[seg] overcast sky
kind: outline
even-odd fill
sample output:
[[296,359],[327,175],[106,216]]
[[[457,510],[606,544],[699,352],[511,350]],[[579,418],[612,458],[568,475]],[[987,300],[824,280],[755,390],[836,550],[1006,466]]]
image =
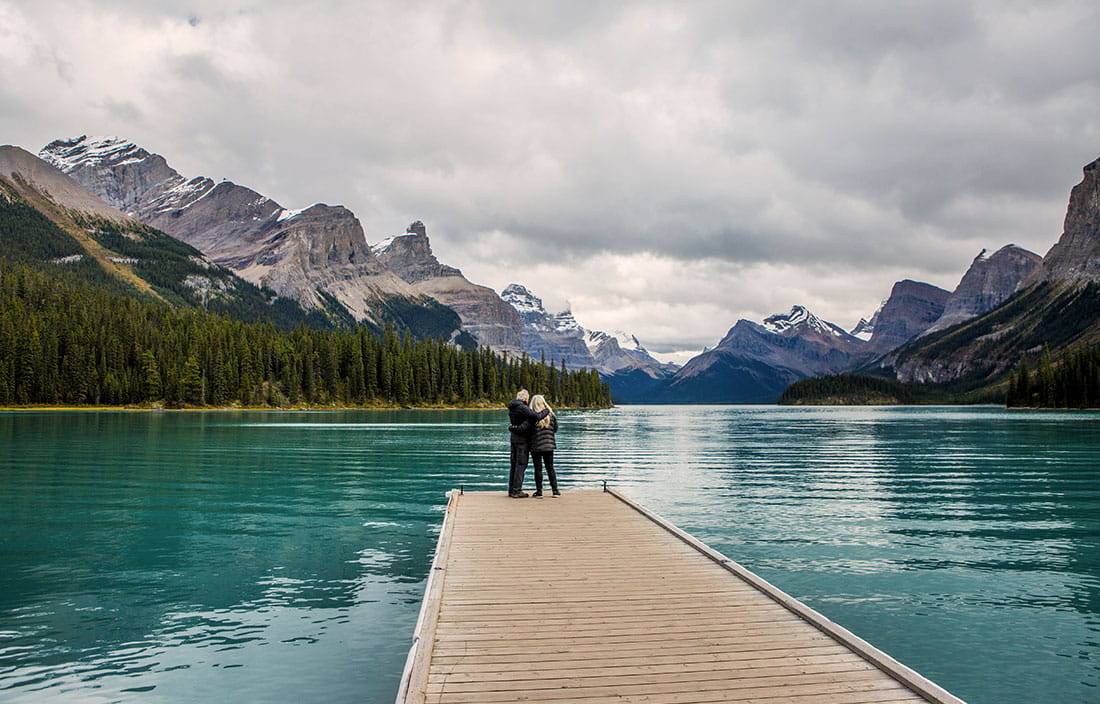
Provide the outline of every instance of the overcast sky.
[[671,354],[713,345],[741,316],[756,320],[799,303],[846,328],[872,313],[897,279],[914,278],[952,289],[978,251],[1012,242],[1044,255],[1060,234],[1069,191],[1100,149],[1100,3],[1043,1],[771,2],[438,1],[0,0],[0,141],[36,151],[54,138],[91,134],[119,135],[162,155],[183,175],[231,179],[294,209],[318,202],[347,205],[361,218],[369,242],[379,241],[421,218],[440,259],[496,290],[521,281],[553,305],[570,303],[581,325],[635,332],[650,349]]

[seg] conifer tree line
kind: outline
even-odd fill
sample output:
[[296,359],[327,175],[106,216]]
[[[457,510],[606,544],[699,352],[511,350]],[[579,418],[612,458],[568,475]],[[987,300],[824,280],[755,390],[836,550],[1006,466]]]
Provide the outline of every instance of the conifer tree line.
[[816,403],[824,401],[835,403],[864,403],[869,400],[902,404],[913,404],[928,400],[927,395],[922,388],[885,377],[863,374],[840,374],[804,379],[793,383],[784,390],[777,402],[781,405],[794,405],[804,402]]
[[415,340],[388,327],[381,336],[363,327],[350,330],[321,330],[304,326],[285,333],[269,323],[248,323],[194,309],[178,308],[138,298],[72,277],[58,277],[0,260],[0,405],[49,404],[82,405],[136,405],[159,403],[169,406],[271,406],[469,405],[505,403],[520,386],[545,395],[552,405],[568,407],[610,406],[610,391],[594,370],[567,371],[564,365],[498,356],[487,348],[460,349],[440,339]]
[[1029,366],[1027,356],[1022,357],[1019,367],[1010,375],[1006,397],[1006,406],[1011,407],[1069,408],[1100,408],[1100,348],[1093,346],[1081,346],[1067,353],[1058,364],[1052,363],[1049,349],[1045,348],[1034,370]]

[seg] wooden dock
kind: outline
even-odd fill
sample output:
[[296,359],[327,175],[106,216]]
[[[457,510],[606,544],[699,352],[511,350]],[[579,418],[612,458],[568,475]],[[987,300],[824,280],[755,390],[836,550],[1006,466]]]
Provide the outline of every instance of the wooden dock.
[[687,704],[709,702],[815,703],[930,702],[961,704],[961,700],[682,531],[614,491],[566,491],[562,498],[511,500],[502,492],[452,493],[397,700],[398,704],[515,702]]

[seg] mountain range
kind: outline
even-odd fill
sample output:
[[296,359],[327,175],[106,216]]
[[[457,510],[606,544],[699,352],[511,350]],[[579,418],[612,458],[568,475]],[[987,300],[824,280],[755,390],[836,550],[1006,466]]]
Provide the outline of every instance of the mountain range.
[[39,152],[40,158],[83,186],[95,202],[128,221],[139,222],[192,245],[215,264],[271,293],[273,298],[295,302],[301,308],[336,325],[393,323],[420,336],[441,336],[466,345],[479,344],[514,357],[525,355],[573,368],[595,368],[628,395],[671,374],[676,368],[653,358],[631,334],[585,330],[569,312],[547,313],[540,300],[521,286],[510,287],[502,294],[467,280],[459,269],[440,262],[434,255],[424,222],[413,221],[404,232],[371,246],[367,243],[361,223],[346,207],[319,204],[291,210],[249,188],[230,182],[181,175],[162,157],[122,138],[82,136],[52,141]]
[[322,204],[291,210],[243,185],[178,174],[164,158],[123,139],[82,137],[52,141],[36,156],[16,147],[0,147],[0,189],[9,201],[19,200],[36,208],[73,237],[56,261],[94,261],[115,276],[161,299],[278,321],[278,325],[371,326],[395,325],[421,337],[443,337],[463,346],[480,344],[511,356],[525,355],[568,367],[597,369],[620,402],[773,403],[786,386],[799,379],[861,370],[923,383],[995,384],[1016,361],[1047,344],[1059,349],[1093,339],[1094,301],[1100,275],[1100,224],[1097,161],[1085,166],[1083,182],[1073,189],[1062,237],[1045,258],[1012,245],[977,255],[953,292],[911,279],[897,282],[879,309],[848,332],[799,305],[760,321],[738,320],[718,343],[679,368],[659,362],[629,333],[586,330],[569,311],[548,312],[537,295],[518,282],[499,293],[468,280],[459,269],[440,262],[433,253],[425,224],[415,220],[403,233],[369,246],[359,219],[345,207]]
[[977,256],[952,293],[930,284],[906,279],[896,283],[880,308],[869,318],[863,318],[850,332],[819,318],[804,307],[796,305],[787,313],[772,315],[760,323],[742,319],[735,324],[715,347],[693,358],[671,377],[652,387],[642,400],[657,403],[711,402],[716,403],[774,403],[790,384],[805,378],[842,373],[884,363],[896,349],[914,339],[982,315],[1011,297],[1022,281],[1032,274],[1042,261],[1040,256],[1009,244],[990,256],[984,251]]
[[251,189],[226,181],[217,182],[205,177],[186,178],[170,167],[164,158],[123,139],[81,137],[51,142],[38,154],[107,203],[139,221],[195,247],[211,260],[258,286],[297,302],[303,309],[322,312],[336,324],[368,323],[378,327],[388,322],[428,335],[455,336],[461,325],[459,316],[426,294],[420,293],[381,263],[368,247],[360,221],[345,207],[319,204],[292,211]]
[[146,225],[102,201],[52,165],[17,147],[0,145],[0,204],[4,221],[0,243],[0,255],[14,262],[31,262],[82,271],[84,275],[135,290],[148,297],[173,304],[225,313],[246,321],[266,320],[286,329],[302,324],[325,326],[328,320],[308,312],[292,300],[279,298],[272,291],[255,286],[207,258],[201,251]]
[[1079,346],[1092,346],[1100,343],[1100,162],[1099,158],[1084,167],[1082,181],[1072,189],[1061,236],[1044,258],[1020,283],[1014,295],[985,313],[953,326],[910,341],[879,362],[880,366],[900,381],[927,384],[949,384],[963,389],[1002,388],[1006,373],[1025,357],[1035,363],[1044,351],[1056,360]]

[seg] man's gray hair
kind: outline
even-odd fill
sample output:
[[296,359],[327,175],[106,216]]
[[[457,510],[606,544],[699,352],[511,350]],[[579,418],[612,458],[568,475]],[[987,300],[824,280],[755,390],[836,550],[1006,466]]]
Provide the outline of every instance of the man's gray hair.
[[522,401],[527,402],[529,399],[529,394],[528,390],[524,389],[520,389],[516,394],[516,398]]

